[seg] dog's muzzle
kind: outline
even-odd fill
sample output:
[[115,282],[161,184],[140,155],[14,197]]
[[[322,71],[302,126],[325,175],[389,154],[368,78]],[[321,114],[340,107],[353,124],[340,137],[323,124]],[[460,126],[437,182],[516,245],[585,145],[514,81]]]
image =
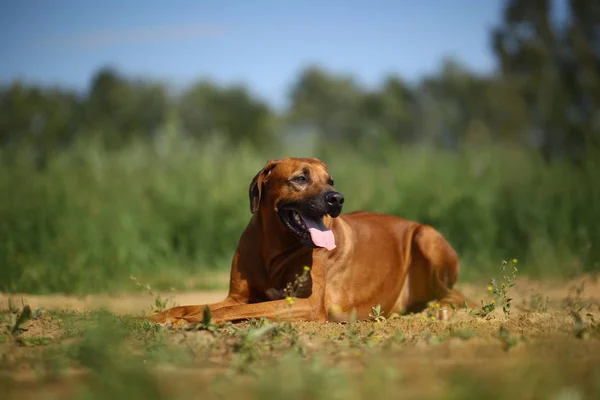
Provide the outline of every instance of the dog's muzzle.
[[325,202],[327,210],[327,214],[334,218],[340,215],[343,206],[344,200],[344,196],[340,193],[335,191],[331,191],[325,195]]

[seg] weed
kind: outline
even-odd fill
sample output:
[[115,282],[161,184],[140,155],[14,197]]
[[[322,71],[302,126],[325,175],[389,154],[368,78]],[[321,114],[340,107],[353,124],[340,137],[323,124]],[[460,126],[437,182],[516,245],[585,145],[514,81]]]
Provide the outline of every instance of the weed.
[[360,345],[361,341],[360,335],[359,334],[357,330],[356,323],[357,313],[356,309],[352,309],[349,320],[348,324],[348,328],[347,335],[351,346],[356,346]]
[[177,305],[174,301],[172,296],[166,299],[161,298],[160,294],[155,295],[151,287],[148,283],[141,283],[135,276],[131,275],[130,280],[134,282],[134,284],[138,287],[146,290],[150,296],[154,296],[155,297],[154,301],[154,305],[150,307],[150,314],[161,312],[169,308],[176,306]]
[[446,340],[447,340],[449,336],[447,335],[433,335],[429,330],[425,330],[422,334],[423,339],[429,344],[431,345],[435,345],[441,343]]
[[586,313],[587,321],[581,316],[580,312],[572,309],[569,313],[572,318],[574,322],[573,329],[575,336],[579,339],[589,339],[592,335],[596,335],[600,334],[600,323],[597,322],[595,317],[592,313]]
[[25,305],[22,310],[15,319],[13,326],[10,331],[12,335],[16,336],[21,333],[23,329],[22,330],[21,326],[32,318],[32,313],[31,309],[29,305]]
[[32,338],[20,338],[19,337],[18,342],[25,346],[33,346],[46,345],[52,342],[52,339],[48,337],[34,337]]
[[21,333],[27,329],[23,327],[29,320],[37,319],[44,310],[40,308],[32,311],[30,306],[24,304],[21,310],[9,303],[9,312],[6,314],[0,313],[0,321],[3,323],[0,326],[0,337],[3,337],[2,341],[5,341],[8,337],[12,337],[16,342],[22,345],[35,345],[46,344],[51,341],[47,338],[40,338],[26,339],[21,337]]
[[467,340],[477,336],[477,332],[473,329],[467,328],[463,329],[455,329],[451,330],[450,336],[459,338],[463,340]]
[[505,315],[510,315],[512,298],[508,297],[508,293],[511,288],[515,286],[516,276],[518,271],[517,267],[518,259],[513,259],[510,263],[512,267],[512,274],[507,276],[507,269],[510,262],[503,260],[502,263],[502,271],[503,275],[500,284],[497,283],[496,278],[492,277],[488,286],[488,291],[495,297],[486,304],[482,299],[481,304],[481,310],[473,314],[482,317],[486,317],[500,305]]
[[72,347],[74,361],[87,368],[92,372],[90,382],[85,391],[91,398],[128,398],[132,397],[152,399],[158,398],[159,392],[156,380],[152,376],[145,365],[142,359],[125,350],[125,341],[131,334],[131,330],[125,330],[119,327],[118,320],[107,314],[100,316],[97,326],[89,327],[84,331],[82,341]]
[[458,338],[462,340],[468,340],[478,335],[475,330],[466,328],[467,329],[450,329],[450,330],[438,335],[433,335],[429,330],[425,330],[422,336],[428,344],[433,345],[441,343],[449,339],[454,338]]
[[216,334],[218,326],[212,321],[211,311],[209,307],[205,306],[203,310],[202,318],[201,322],[200,322],[189,327],[187,329],[201,330],[205,330]]
[[570,287],[567,296],[564,301],[565,307],[570,311],[574,311],[577,313],[581,312],[586,305],[586,303],[583,299],[583,294],[585,290],[585,280],[582,280],[580,284],[576,286]]
[[486,317],[496,309],[496,301],[497,300],[493,299],[489,302],[485,304],[483,300],[481,302],[481,310],[479,311],[473,311],[473,315],[475,315],[481,317]]
[[373,321],[377,322],[381,322],[386,320],[385,316],[383,315],[383,311],[381,310],[381,306],[382,305],[378,304],[372,308],[369,316]]
[[310,272],[311,268],[308,266],[304,266],[303,269],[302,274],[296,274],[295,278],[293,282],[288,282],[286,286],[283,290],[283,295],[291,307],[294,303],[296,298],[303,293],[304,293],[307,288],[306,285],[310,277]]
[[261,352],[264,348],[264,342],[261,341],[275,331],[277,327],[273,322],[259,327],[252,327],[238,336],[238,340],[234,346],[233,349],[239,356],[237,367],[240,371],[245,371],[251,363],[257,360],[260,356]]
[[549,297],[547,296],[544,297],[540,292],[534,291],[532,295],[529,297],[528,301],[523,297],[523,308],[527,310],[539,312],[544,313],[548,311],[549,303]]
[[517,336],[513,335],[510,331],[503,326],[501,326],[498,332],[498,337],[500,340],[502,344],[503,349],[506,351],[510,350],[510,349],[518,344],[520,340]]
[[[162,299],[160,295],[161,294],[158,294],[155,299],[153,312],[158,313],[163,311],[169,308],[169,303],[170,299]],[[175,307],[175,304],[171,305]]]
[[384,349],[388,349],[396,345],[402,344],[406,339],[404,335],[401,330],[396,330],[393,335],[384,340],[382,346]]

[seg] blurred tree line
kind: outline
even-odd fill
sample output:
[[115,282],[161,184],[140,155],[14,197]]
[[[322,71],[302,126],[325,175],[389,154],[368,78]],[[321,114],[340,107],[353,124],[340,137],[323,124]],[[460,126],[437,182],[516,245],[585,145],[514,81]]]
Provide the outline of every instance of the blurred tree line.
[[288,109],[277,112],[242,85],[221,86],[209,81],[198,82],[177,94],[162,82],[127,78],[109,67],[96,72],[86,93],[15,83],[0,89],[0,177],[0,291],[87,291],[128,286],[130,274],[166,289],[173,285],[190,284],[189,275],[215,268],[228,268],[240,233],[248,222],[246,185],[266,159],[292,153],[322,157],[335,173],[339,188],[350,200],[347,211],[365,209],[393,214],[435,226],[449,238],[471,277],[490,275],[500,259],[519,258],[522,271],[542,275],[600,271],[600,179],[600,21],[600,1],[563,0],[567,11],[557,13],[555,0],[510,0],[505,3],[503,22],[490,33],[490,43],[497,55],[498,71],[487,75],[475,74],[455,60],[445,59],[437,72],[411,83],[395,75],[386,76],[377,88],[366,88],[354,79],[312,65],[302,70],[289,89]]
[[563,157],[576,162],[600,146],[600,2],[585,0],[568,0],[567,14],[558,22],[554,17],[553,2],[549,0],[508,0],[505,5],[503,23],[494,30],[490,40],[499,61],[498,73],[484,76],[474,74],[455,60],[446,59],[437,74],[425,77],[417,84],[409,84],[397,76],[388,76],[376,90],[366,90],[351,77],[332,74],[313,65],[302,71],[289,92],[290,106],[284,113],[276,113],[264,102],[254,96],[243,86],[219,86],[209,82],[198,82],[182,93],[173,96],[163,83],[127,79],[112,69],[102,69],[93,78],[87,93],[80,94],[57,88],[44,88],[16,82],[0,89],[0,147],[8,149],[26,147],[35,150],[40,166],[50,156],[78,140],[92,136],[108,148],[120,147],[133,140],[157,136],[169,120],[176,119],[183,135],[200,139],[217,136],[232,144],[248,142],[258,146],[283,140],[299,131],[309,130],[328,143],[340,143],[358,146],[379,136],[402,144],[419,143],[455,148],[466,142],[505,142],[539,150],[548,161]]

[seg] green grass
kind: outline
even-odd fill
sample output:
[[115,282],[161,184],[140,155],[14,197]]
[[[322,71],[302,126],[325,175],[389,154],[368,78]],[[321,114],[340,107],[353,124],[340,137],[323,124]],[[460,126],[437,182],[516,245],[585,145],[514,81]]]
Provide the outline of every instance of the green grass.
[[[314,152],[308,148],[258,150],[242,145],[235,149],[224,147],[216,141],[206,143],[186,142],[169,132],[154,143],[141,142],[111,152],[105,151],[91,143],[82,143],[51,158],[46,170],[35,170],[27,151],[5,150],[0,156],[0,290],[34,292],[93,292],[111,290],[136,290],[130,275],[161,288],[188,289],[186,277],[227,270],[239,237],[250,217],[247,189],[251,179],[268,159],[289,156],[318,156],[328,164],[339,189],[346,197],[345,212],[363,209],[390,213],[433,225],[443,233],[460,254],[463,279],[487,277],[499,259],[519,258],[525,274],[570,276],[589,271],[600,271],[600,181],[596,175],[600,162],[591,160],[579,167],[557,164],[548,167],[534,155],[515,149],[493,147],[464,149],[458,152],[373,143],[356,150],[335,146],[320,146]],[[200,278],[194,282],[195,287],[211,286]]]

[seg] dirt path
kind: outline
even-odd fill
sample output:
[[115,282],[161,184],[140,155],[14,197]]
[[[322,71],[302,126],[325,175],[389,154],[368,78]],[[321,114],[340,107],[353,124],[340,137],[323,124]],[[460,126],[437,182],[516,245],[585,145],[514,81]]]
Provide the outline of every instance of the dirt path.
[[7,309],[10,303],[20,307],[22,302],[30,305],[33,309],[42,308],[46,310],[75,310],[80,311],[102,309],[118,314],[138,314],[155,304],[156,296],[160,295],[162,301],[168,301],[167,306],[191,304],[205,304],[219,301],[225,298],[227,294],[226,290],[211,291],[185,292],[176,293],[164,292],[153,295],[145,293],[131,293],[116,295],[110,295],[98,294],[81,296],[56,294],[46,295],[35,295],[23,293],[11,294],[0,294],[0,309]]
[[[46,295],[35,295],[23,293],[9,294],[0,292],[0,309],[7,309],[10,303],[20,307],[22,302],[29,304],[33,308],[43,308],[47,310],[73,310],[82,311],[103,308],[116,314],[139,314],[150,307],[154,306],[157,294],[163,301],[168,300],[168,306],[194,304],[204,304],[219,301],[225,298],[228,290],[205,290],[203,291],[177,292],[161,292],[153,294],[145,293],[128,293],[117,295],[94,294],[81,296],[56,294]],[[519,279],[516,286],[511,291],[514,305],[518,307],[529,305],[537,300],[544,301],[547,297],[550,302],[558,302],[564,300],[569,294],[576,295],[575,289],[583,287],[580,296],[584,299],[594,302],[600,302],[600,279],[596,276],[585,276],[568,281],[540,281],[525,279]],[[478,302],[487,295],[486,283],[478,284],[463,284],[458,286],[467,296]]]
[[[0,399],[91,398],[200,398],[207,399],[284,398],[340,398],[346,400],[369,398],[439,398],[468,399],[505,398],[513,400],[536,398],[600,398],[600,386],[595,389],[600,373],[600,282],[596,277],[588,276],[568,281],[540,281],[520,279],[508,294],[513,300],[510,316],[499,308],[484,317],[458,311],[448,323],[425,317],[425,313],[377,322],[361,321],[351,324],[298,322],[289,326],[260,326],[250,323],[212,333],[206,330],[184,329],[167,332],[110,318],[97,325],[86,315],[67,313],[57,316],[47,312],[26,323],[16,339],[0,330]],[[117,314],[140,315],[155,305],[156,294],[142,292],[117,295],[66,296],[60,295],[0,294],[0,317],[16,318],[18,310],[7,311],[10,302],[18,308],[22,301],[35,309],[82,311],[102,308]],[[225,290],[158,293],[167,306],[217,302],[227,296]],[[457,287],[473,300],[491,299],[486,282],[476,284],[462,284]],[[576,324],[571,311],[581,307],[580,322]],[[329,393],[350,388],[336,397]]]

